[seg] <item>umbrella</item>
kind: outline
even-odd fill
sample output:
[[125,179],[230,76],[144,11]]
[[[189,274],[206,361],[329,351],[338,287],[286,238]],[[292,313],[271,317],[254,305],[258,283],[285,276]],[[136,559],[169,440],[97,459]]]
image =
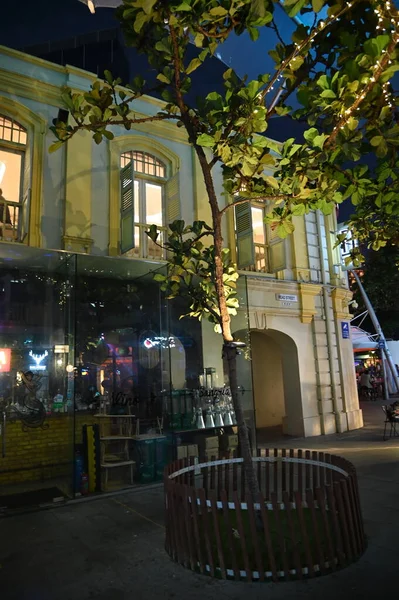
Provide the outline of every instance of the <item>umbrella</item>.
[[122,4],[122,0],[78,0],[81,2],[87,5],[91,13],[94,14],[96,10],[96,8],[115,8]]

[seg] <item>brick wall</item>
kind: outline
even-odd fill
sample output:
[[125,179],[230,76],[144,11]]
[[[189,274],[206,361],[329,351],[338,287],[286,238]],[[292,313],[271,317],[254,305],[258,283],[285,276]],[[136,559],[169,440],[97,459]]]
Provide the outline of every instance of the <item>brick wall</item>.
[[49,479],[61,477],[70,477],[72,482],[74,451],[74,422],[75,420],[76,438],[76,444],[82,443],[82,429],[84,424],[92,424],[97,421],[92,415],[80,414],[71,415],[65,414],[56,414],[47,418],[45,422],[50,426],[46,429],[29,429],[23,432],[21,420],[8,421],[6,427],[6,454],[5,458],[0,457],[0,486],[13,483],[19,483],[31,481],[43,481]]

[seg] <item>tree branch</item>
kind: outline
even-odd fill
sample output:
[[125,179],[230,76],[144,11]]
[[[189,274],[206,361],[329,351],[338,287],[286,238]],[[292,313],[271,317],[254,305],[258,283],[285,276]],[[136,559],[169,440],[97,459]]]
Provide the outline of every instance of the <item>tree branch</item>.
[[254,197],[242,198],[232,203],[228,204],[222,209],[220,211],[220,215],[222,215],[232,208],[238,205],[250,202],[257,202],[264,201],[262,202],[270,201],[275,202],[276,200],[280,201],[289,200],[293,197],[286,195],[279,195],[277,196],[264,196]]

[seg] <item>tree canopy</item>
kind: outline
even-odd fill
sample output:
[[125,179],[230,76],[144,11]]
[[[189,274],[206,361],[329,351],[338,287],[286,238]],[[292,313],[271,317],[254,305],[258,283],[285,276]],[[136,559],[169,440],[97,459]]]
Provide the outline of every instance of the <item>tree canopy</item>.
[[[95,142],[100,143],[103,138],[112,139],[111,125],[119,124],[128,129],[143,121],[171,119],[186,129],[193,145],[210,151],[208,165],[222,164],[225,189],[230,198],[239,193],[241,202],[248,197],[274,203],[274,210],[269,218],[281,237],[293,231],[292,217],[316,209],[330,214],[336,204],[350,197],[357,210],[350,224],[357,238],[376,249],[387,244],[399,245],[399,236],[395,221],[399,213],[398,187],[399,159],[397,150],[399,143],[398,98],[390,82],[398,68],[399,12],[390,0],[311,0],[283,0],[282,5],[290,17],[311,13],[314,26],[299,24],[289,40],[277,29],[274,12],[280,8],[274,0],[186,0],[182,2],[155,0],[125,0],[117,11],[127,44],[145,53],[156,73],[166,108],[151,117],[135,117],[132,101],[150,91],[139,74],[131,83],[114,80],[111,73],[105,72],[105,82],[96,81],[86,95],[65,90],[63,100],[75,121],[69,124],[58,122],[52,128],[59,142],[54,149],[82,128],[91,129]],[[247,31],[254,42],[254,53],[260,29],[265,27],[275,30],[280,41],[270,52],[275,64],[274,73],[263,73],[255,80],[240,79],[230,67],[224,74],[224,94],[213,92],[198,100],[195,106],[188,105],[185,97],[191,85],[191,74],[208,60],[230,35],[241,35]],[[269,120],[277,115],[305,121],[308,126],[301,144],[292,137],[280,145],[267,138]],[[198,47],[198,55],[189,62],[186,57],[188,45],[193,43]],[[368,154],[377,157],[373,165],[367,160]]]

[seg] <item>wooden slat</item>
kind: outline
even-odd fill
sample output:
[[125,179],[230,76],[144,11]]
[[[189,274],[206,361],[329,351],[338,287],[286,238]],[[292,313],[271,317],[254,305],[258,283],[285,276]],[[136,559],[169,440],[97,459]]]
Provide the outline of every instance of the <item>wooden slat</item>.
[[[315,465],[312,465],[312,486],[313,490],[317,487],[319,486],[319,476],[318,478],[319,471],[319,467]],[[318,454],[320,454],[316,451],[312,451],[312,452],[311,456],[313,461],[318,461]]]
[[356,530],[353,517],[352,508],[349,496],[348,483],[347,479],[341,479],[341,487],[343,500],[347,522],[350,542],[353,554],[353,556],[357,556],[360,552],[357,546],[357,541]]
[[237,489],[238,477],[238,463],[234,462],[236,463],[233,463],[233,472],[232,487],[233,491],[236,491]]
[[200,571],[203,575],[205,572],[205,563],[202,550],[200,533],[202,530],[202,526],[199,521],[199,509],[197,501],[199,497],[197,492],[194,488],[192,491],[192,503],[193,501],[192,510],[193,526],[195,547],[196,549],[196,553]]
[[348,527],[343,499],[342,495],[341,482],[337,481],[334,484],[334,494],[336,501],[337,509],[338,507],[337,515],[343,542],[343,546],[345,554],[345,562],[349,562],[353,559],[352,552],[349,537]]
[[[325,484],[325,466],[320,466],[319,469],[319,487],[321,487],[322,488]],[[325,463],[325,456],[323,452],[319,452],[319,456],[318,460],[323,463]]]
[[287,559],[286,548],[282,526],[280,512],[281,512],[278,503],[277,495],[274,491],[271,495],[271,501],[273,508],[273,514],[276,525],[278,536],[280,551],[282,558],[282,569],[284,572],[284,577],[287,581],[290,577],[289,572],[290,567]]
[[[297,466],[298,470],[298,489],[301,495],[302,500],[303,498],[303,464],[299,462]],[[299,449],[297,453],[298,458],[301,459],[303,458],[303,453],[302,449]]]
[[224,470],[224,466],[225,465],[221,464],[217,466],[217,483],[218,497],[220,497],[220,493],[223,488],[224,483],[223,474]]
[[304,543],[306,561],[306,565],[308,568],[310,578],[315,576],[314,565],[316,561],[314,559],[311,548],[308,529],[305,520],[303,508],[302,495],[302,491],[298,491],[294,493],[294,498],[299,521],[302,539]]
[[226,570],[224,553],[221,536],[220,529],[220,523],[219,512],[216,505],[216,494],[212,494],[211,500],[211,508],[213,517],[214,533],[216,541],[217,552],[219,560],[219,564],[221,573],[223,579],[227,579],[227,574]]
[[191,507],[192,505],[192,499],[189,486],[184,486],[184,489],[182,490],[183,496],[183,508],[182,517],[185,522],[186,536],[188,555],[188,560],[190,564],[191,570],[195,570],[196,566],[196,558],[194,542],[194,535],[192,513]]
[[240,466],[240,474],[241,476],[240,481],[241,497],[241,501],[244,502],[245,501],[246,487],[245,472],[244,467],[244,463],[241,463]]
[[330,564],[330,568],[335,571],[336,569],[335,553],[333,548],[331,526],[329,518],[329,510],[327,514],[326,505],[325,488],[316,488],[316,497],[322,518],[324,529],[325,536],[324,536],[327,541],[327,558]]
[[342,566],[345,561],[345,555],[343,547],[342,538],[339,521],[337,515],[337,509],[336,498],[335,500],[333,485],[326,486],[326,491],[330,515],[332,520],[333,525],[334,537],[334,546],[335,554],[338,560],[338,565]]
[[269,559],[270,563],[270,569],[272,573],[272,577],[273,581],[278,581],[278,571],[276,563],[275,554],[275,549],[272,542],[270,530],[269,516],[269,512],[265,506],[266,502],[263,494],[259,494],[259,502],[260,506],[263,525],[266,544]]
[[285,507],[285,513],[287,517],[289,527],[290,537],[292,543],[293,551],[293,559],[296,572],[298,578],[301,579],[303,578],[302,567],[301,560],[298,548],[298,541],[295,529],[293,518],[293,511],[290,507],[290,500],[288,492],[284,491],[282,496]]
[[200,499],[201,519],[203,526],[202,530],[204,535],[206,555],[210,569],[210,573],[213,578],[215,575],[215,569],[212,550],[211,543],[211,532],[208,511],[208,507],[206,503],[206,498],[204,490],[200,489],[198,491],[198,496]]
[[265,579],[265,569],[263,563],[261,551],[259,541],[259,531],[256,524],[258,519],[255,513],[254,506],[254,500],[250,494],[246,494],[246,500],[248,507],[248,513],[251,532],[252,543],[254,550],[256,563],[259,574],[259,578],[262,583]]
[[[270,496],[270,477],[271,467],[270,462],[266,461],[265,464],[265,485],[264,494],[266,498],[266,500],[269,500]],[[269,448],[267,448],[265,454],[266,458],[270,456]]]
[[[227,530],[227,535],[229,544],[232,566],[234,574],[234,579],[239,580],[240,578],[240,565],[238,564],[236,551],[235,546],[235,540],[233,535],[231,517],[231,511],[228,505],[228,497],[225,491],[222,490],[221,495],[221,501],[223,506],[223,510],[225,522]],[[227,556],[226,559],[227,562]]]
[[325,559],[322,550],[318,523],[318,519],[313,496],[314,490],[307,490],[306,495],[307,504],[310,511],[316,548],[317,560],[319,564],[320,571],[322,574],[326,572]]
[[230,485],[230,465],[231,464],[227,463],[224,466],[224,489],[227,493],[228,494],[229,493]]
[[[256,463],[257,473],[257,475],[259,487],[260,491],[262,488],[262,462],[260,461]],[[259,449],[258,447],[256,454],[256,455],[259,459],[262,455],[262,449]]]
[[[208,467],[203,467],[205,468],[202,468],[203,481],[202,486],[205,490],[207,493],[208,488],[209,476],[209,471]],[[202,459],[201,462],[203,462]]]
[[182,484],[178,486],[176,497],[177,503],[176,502],[177,512],[177,520],[180,534],[181,562],[185,567],[189,567],[189,554],[190,554],[188,542],[188,538],[186,529],[185,516],[186,513],[184,503],[185,486],[186,485]]
[[[285,490],[286,492],[287,486],[286,476],[287,474],[287,463],[283,461],[281,463],[281,490],[284,495]],[[281,449],[281,454],[282,458],[286,458],[286,449]]]
[[357,530],[357,534],[358,544],[359,553],[363,552],[365,548],[365,540],[363,528],[363,521],[360,506],[360,501],[357,483],[356,473],[353,473],[350,477],[349,484],[349,488],[351,505],[353,509],[355,524]]
[[[305,464],[305,490],[309,490],[311,487],[311,469],[309,463]],[[311,455],[310,451],[306,450],[304,459],[309,460],[311,456]]]
[[[288,462],[289,475],[288,480],[289,478],[289,491],[290,501],[294,502],[294,473],[295,468],[298,464],[291,462],[289,464]],[[289,457],[292,459],[296,458],[295,457],[295,453],[294,449],[290,449],[289,452]]]
[[[216,468],[213,464],[210,468],[210,488],[213,492],[215,490],[216,472]],[[213,457],[212,455],[211,460],[214,461],[215,459],[214,455]]]
[[[247,580],[250,581],[252,580],[252,571],[250,566],[249,559],[246,542],[244,527],[243,528],[242,514],[240,500],[237,492],[233,492],[233,500],[235,507],[237,525],[237,529],[240,537],[240,542],[244,564],[243,566],[246,572]],[[241,564],[239,568],[242,568]]]
[[[277,461],[273,463],[273,487],[270,488],[272,492],[277,494],[279,489],[278,482],[278,475],[279,477],[278,470],[278,461]],[[277,458],[279,457],[279,451],[276,447],[274,450],[274,457]]]

